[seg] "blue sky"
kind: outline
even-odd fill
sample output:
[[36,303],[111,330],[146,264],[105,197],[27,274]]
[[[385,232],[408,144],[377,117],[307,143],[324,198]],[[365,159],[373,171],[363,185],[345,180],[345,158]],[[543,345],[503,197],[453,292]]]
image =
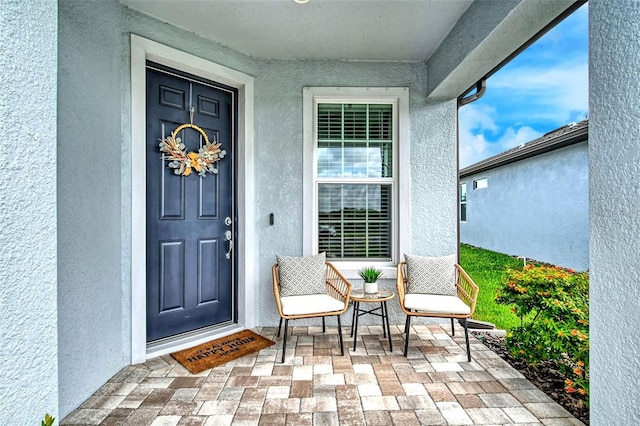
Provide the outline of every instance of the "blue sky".
[[566,124],[583,120],[588,116],[588,11],[586,3],[487,80],[487,90],[484,97],[459,109],[460,143],[460,169],[539,137]]

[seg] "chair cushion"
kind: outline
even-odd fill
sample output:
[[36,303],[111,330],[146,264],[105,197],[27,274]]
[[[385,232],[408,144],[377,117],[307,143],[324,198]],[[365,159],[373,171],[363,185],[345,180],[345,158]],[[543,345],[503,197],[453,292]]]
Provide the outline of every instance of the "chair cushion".
[[312,295],[308,295],[281,297],[282,312],[286,315],[302,315],[338,311],[342,310],[345,306],[344,302],[338,300],[326,294],[316,294]]
[[452,314],[463,315],[470,314],[471,311],[469,306],[464,303],[461,299],[456,296],[439,295],[417,294],[409,293],[405,295],[405,308],[418,311],[442,314]]
[[326,294],[326,276],[325,253],[323,252],[317,255],[300,257],[277,256],[277,262],[279,267],[280,291],[280,297],[288,296],[316,294]]
[[456,271],[455,267],[456,259],[456,254],[440,257],[430,257],[410,255],[405,254],[407,266],[407,293],[419,293],[456,296],[457,292],[455,284],[456,276]]

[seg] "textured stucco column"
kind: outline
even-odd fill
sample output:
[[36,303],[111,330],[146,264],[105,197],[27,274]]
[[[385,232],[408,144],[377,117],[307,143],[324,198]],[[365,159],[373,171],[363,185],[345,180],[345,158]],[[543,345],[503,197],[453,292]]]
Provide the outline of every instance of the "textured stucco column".
[[435,99],[420,98],[415,100],[411,118],[412,122],[411,166],[411,196],[410,203],[412,227],[411,244],[411,254],[427,256],[440,256],[457,252],[457,196],[456,143],[457,105],[455,99]]
[[3,0],[0,10],[0,138],[0,357],[0,425],[38,425],[47,411],[56,417],[58,412],[56,266],[56,103],[57,51],[57,5],[55,1],[36,0],[28,2]]
[[128,76],[123,71],[127,65],[123,56],[127,38],[122,29],[122,6],[116,1],[63,0],[58,3],[58,145],[58,300],[59,402],[61,419],[82,403],[110,378],[129,363],[130,357],[130,286],[122,269],[122,252],[127,252],[120,234],[124,226],[122,215],[131,215],[122,207],[121,178],[128,173],[129,166],[122,162],[123,87]]
[[640,87],[639,81],[640,59],[640,3],[636,0],[590,0],[590,34],[590,253],[591,279],[590,283],[591,373],[591,421],[593,425],[625,425],[640,424],[640,417],[637,405],[640,395],[640,334],[637,322],[640,294]]

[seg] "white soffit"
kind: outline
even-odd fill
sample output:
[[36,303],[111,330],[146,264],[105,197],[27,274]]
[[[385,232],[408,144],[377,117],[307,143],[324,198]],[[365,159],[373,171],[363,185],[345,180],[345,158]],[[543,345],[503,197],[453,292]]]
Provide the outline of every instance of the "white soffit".
[[426,62],[473,0],[311,0],[305,4],[299,4],[291,0],[218,0],[196,1],[162,0],[119,0],[126,6],[255,58],[266,59],[297,59]]

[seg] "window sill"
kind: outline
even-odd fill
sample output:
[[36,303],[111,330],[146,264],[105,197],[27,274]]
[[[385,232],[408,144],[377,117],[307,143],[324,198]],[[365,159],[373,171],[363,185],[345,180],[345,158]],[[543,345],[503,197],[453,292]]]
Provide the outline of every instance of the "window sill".
[[368,266],[374,266],[383,271],[383,275],[381,279],[396,279],[397,275],[397,266],[388,263],[380,264],[361,262],[344,262],[327,260],[334,265],[343,276],[349,280],[356,280],[361,278],[358,274],[358,270]]

